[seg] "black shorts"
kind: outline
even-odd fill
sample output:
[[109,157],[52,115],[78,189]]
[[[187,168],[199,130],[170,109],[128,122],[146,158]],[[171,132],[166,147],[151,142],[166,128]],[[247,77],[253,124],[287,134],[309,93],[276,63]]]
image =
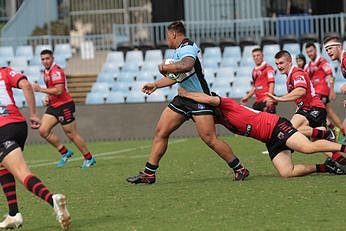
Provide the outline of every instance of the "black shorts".
[[253,109],[264,112],[266,112],[274,114],[276,113],[276,106],[274,105],[272,105],[269,107],[266,106],[266,102],[264,101],[260,102],[255,102],[253,105]]
[[175,96],[168,106],[170,109],[184,116],[186,119],[190,119],[192,116],[197,115],[214,115],[214,108],[206,104],[199,103],[192,100],[191,99],[179,96]]
[[276,124],[274,128],[270,139],[266,144],[271,160],[273,160],[276,155],[282,151],[287,150],[291,150],[292,153],[294,151],[293,150],[287,147],[286,144],[287,140],[295,133],[297,132],[297,129],[293,127],[292,123],[288,120],[284,118],[280,118]]
[[50,106],[47,109],[45,113],[51,115],[53,115],[58,120],[60,124],[65,125],[70,123],[74,121],[75,119],[74,115],[75,111],[75,103],[72,101],[55,108]]
[[0,161],[1,163],[4,158],[4,157],[8,155],[10,152],[19,147],[23,151],[28,132],[27,129],[28,128],[26,122],[20,122],[18,123],[13,123],[0,127]]
[[304,116],[305,117],[306,117],[309,122],[309,126],[313,128],[324,126],[326,125],[327,112],[326,111],[324,108],[317,107],[314,107],[310,108],[299,108],[295,114],[299,114]]
[[321,94],[318,95],[321,100],[324,104],[325,105],[329,103],[330,103],[330,101],[329,96],[323,95],[319,95]]

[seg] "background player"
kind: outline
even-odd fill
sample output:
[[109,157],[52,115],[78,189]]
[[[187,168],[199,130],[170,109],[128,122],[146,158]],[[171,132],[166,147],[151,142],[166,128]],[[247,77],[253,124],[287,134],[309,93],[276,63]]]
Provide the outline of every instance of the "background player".
[[274,94],[275,80],[275,72],[273,67],[268,64],[264,61],[264,56],[261,48],[254,48],[252,51],[252,55],[255,65],[255,66],[252,72],[253,87],[250,90],[247,95],[240,100],[241,104],[246,105],[247,101],[255,94],[256,98],[254,105],[253,103],[253,108],[260,111],[265,111],[271,113],[276,113],[275,105],[272,99],[266,95],[266,91]]

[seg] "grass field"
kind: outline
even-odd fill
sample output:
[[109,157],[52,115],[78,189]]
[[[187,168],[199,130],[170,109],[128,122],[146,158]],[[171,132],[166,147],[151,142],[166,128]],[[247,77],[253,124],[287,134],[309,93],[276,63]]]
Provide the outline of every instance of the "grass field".
[[[155,230],[346,230],[345,212],[343,204],[346,193],[345,176],[336,176],[323,174],[291,179],[283,179],[278,176],[267,155],[261,154],[265,149],[263,144],[251,139],[231,136],[233,137],[221,137],[230,144],[238,156],[250,171],[250,177],[244,182],[232,182],[233,175],[224,162],[220,159],[197,138],[185,139],[172,139],[167,153],[161,162],[156,183],[152,185],[129,185],[125,179],[143,169],[150,149],[151,141],[129,141],[88,143],[89,148],[95,153],[97,160],[96,166],[86,170],[78,168],[82,161],[77,152],[65,168],[57,169],[54,162],[59,158],[54,149],[47,145],[28,145],[24,153],[33,172],[39,176],[52,191],[66,194],[72,219],[72,231]],[[27,192],[19,184],[18,195],[21,211],[24,217],[24,225],[22,230],[41,231],[60,230],[52,211],[47,204]],[[313,163],[324,162],[324,156],[319,154],[311,156],[294,154],[295,162]],[[7,208],[3,197],[0,208],[5,215]],[[74,145],[67,145],[75,150]]]

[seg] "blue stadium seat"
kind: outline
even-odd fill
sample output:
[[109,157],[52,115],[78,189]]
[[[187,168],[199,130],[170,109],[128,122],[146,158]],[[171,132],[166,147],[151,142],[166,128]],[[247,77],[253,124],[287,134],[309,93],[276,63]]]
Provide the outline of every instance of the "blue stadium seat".
[[293,57],[294,57],[298,54],[301,53],[300,47],[299,43],[285,43],[283,46],[283,50],[285,50],[289,52],[292,56]]
[[61,67],[63,69],[65,69],[67,66],[67,62],[65,57],[60,55],[54,55],[54,59],[55,63]]
[[112,84],[114,81],[115,83],[115,78],[113,73],[109,72],[100,72],[97,77],[96,82],[102,82]]
[[86,97],[86,99],[85,103],[89,105],[92,104],[104,104],[106,100],[107,95],[106,97],[104,94],[103,94],[99,92],[89,92]]
[[26,100],[23,94],[15,94],[14,97],[16,104],[18,108],[22,108],[26,107]]
[[139,73],[136,77],[136,81],[146,82],[150,82],[154,81],[155,77],[155,72],[151,71],[143,71],[145,70],[139,72]]
[[122,69],[122,71],[133,72],[138,72],[139,70],[139,64],[135,62],[127,62],[129,63],[125,63]]
[[126,71],[122,71],[118,73],[116,81],[121,82],[134,82],[134,80],[139,73],[140,72],[132,72]]
[[26,61],[28,61],[34,56],[33,53],[33,49],[31,45],[22,45],[24,46],[19,46],[16,48],[16,52],[15,57],[21,57],[25,58]]
[[243,56],[241,59],[239,67],[240,66],[254,66],[254,62],[252,56]]
[[222,67],[218,69],[216,75],[216,79],[219,78],[230,78],[228,79],[234,78],[234,76],[235,70],[233,68],[229,67]]
[[207,47],[204,49],[203,58],[204,59],[213,59],[217,61],[219,64],[221,61],[221,51],[220,47]]
[[112,62],[105,62],[102,67],[102,71],[101,69],[102,72],[117,73],[119,72],[119,67],[116,63]]
[[230,91],[232,90],[231,86],[224,83],[222,85],[221,81],[220,83],[216,83],[211,87],[211,91],[216,93],[217,94],[221,96],[228,96]]
[[8,63],[7,58],[6,58],[2,56],[0,56],[0,66],[3,67],[8,66]]
[[248,92],[249,89],[250,91],[251,85],[252,78],[251,80],[251,78],[243,77],[236,77],[234,80],[232,85],[233,89],[236,88],[246,88]]
[[41,107],[45,106],[44,103],[44,99],[46,96],[46,94],[39,92],[35,92],[35,97],[36,105],[37,107]]
[[225,57],[223,58],[222,58],[220,66],[223,67],[230,67],[234,68],[238,67],[238,63],[237,59],[236,59],[232,57]]
[[111,84],[111,92],[121,92],[125,94],[129,94],[130,92],[129,93],[132,83],[130,82],[115,82]]
[[161,50],[157,49],[153,50],[147,50],[145,54],[145,57],[144,62],[149,62],[158,64],[162,63],[163,58]]
[[106,104],[120,103],[124,103],[125,101],[125,95],[121,92],[116,92],[114,91],[109,93],[106,99]]
[[133,51],[129,51],[126,53],[125,64],[123,65],[126,65],[130,63],[135,63],[139,66],[141,66],[143,63],[143,55],[142,51],[138,50],[131,50]]
[[230,47],[225,47],[224,50],[223,54],[223,58],[233,58],[238,62],[240,61],[241,57],[241,50],[240,46],[228,46]]
[[35,65],[40,66],[40,69],[43,70],[44,68],[42,64],[41,65],[41,60],[40,56],[34,55],[29,61],[29,65]]
[[219,67],[219,64],[217,60],[212,58],[207,58],[209,59],[204,58],[203,61],[203,67],[206,68],[215,68],[215,69]]
[[251,77],[252,75],[252,71],[253,67],[251,66],[241,66],[236,69],[236,74],[237,78],[240,76],[246,76]]
[[250,89],[249,87],[245,86],[237,86],[235,87],[233,86],[230,91],[229,93],[229,97],[232,98],[238,99],[244,97]]
[[65,57],[65,59],[70,59],[72,56],[72,49],[70,44],[68,43],[62,43],[60,44],[56,44],[54,47],[54,54],[56,55],[60,55]]
[[275,54],[280,51],[280,47],[279,44],[266,44],[268,45],[264,45],[263,48],[264,59],[267,60],[271,58],[274,58]]
[[106,61],[104,62],[109,63],[110,63],[114,65],[114,66],[121,67],[124,65],[124,56],[123,52],[119,51],[112,51],[114,52],[110,52],[107,54]]
[[0,57],[1,57],[5,58],[7,62],[10,62],[14,57],[14,50],[12,46],[0,46]]
[[105,93],[109,93],[109,92],[111,89],[111,84],[103,82],[94,82],[92,85],[91,92]]
[[27,59],[24,57],[15,57],[11,60],[10,65],[10,67],[19,72],[22,72],[23,73],[25,69],[26,69],[28,65],[27,63]]
[[245,46],[244,47],[242,57],[252,57],[252,50],[255,48],[259,48],[259,46],[257,45],[247,45]]
[[30,65],[25,68],[24,73],[28,78],[29,81],[32,82],[37,82],[37,83],[41,82],[41,79],[43,79],[43,74],[42,74],[40,66],[34,65]]

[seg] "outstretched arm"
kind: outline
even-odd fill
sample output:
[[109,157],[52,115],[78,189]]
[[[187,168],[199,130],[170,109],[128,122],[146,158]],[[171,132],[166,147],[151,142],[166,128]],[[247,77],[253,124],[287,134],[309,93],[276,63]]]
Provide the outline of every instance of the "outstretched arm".
[[197,102],[208,104],[212,106],[218,106],[220,103],[220,98],[216,96],[210,96],[204,93],[198,92],[190,92],[183,88],[179,88],[178,90],[178,94],[183,97],[189,98]]
[[267,95],[268,96],[274,100],[280,102],[286,102],[293,101],[305,95],[306,93],[306,89],[302,87],[298,87],[294,89],[294,90],[287,94],[283,96],[279,97],[280,96],[275,96],[271,93],[268,92]]

